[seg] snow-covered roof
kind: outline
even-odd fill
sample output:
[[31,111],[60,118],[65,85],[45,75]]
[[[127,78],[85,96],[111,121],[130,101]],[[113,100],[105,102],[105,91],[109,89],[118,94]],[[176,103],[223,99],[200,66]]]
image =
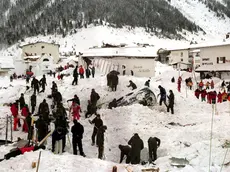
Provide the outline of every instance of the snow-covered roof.
[[0,69],[14,69],[15,68],[14,64],[13,57],[9,56],[5,57],[0,57]]
[[157,54],[158,48],[152,47],[121,47],[117,48],[98,48],[90,49],[84,52],[83,53],[82,57],[141,57],[139,58],[146,57],[155,57],[159,56]]
[[230,64],[217,64],[215,65],[205,65],[201,66],[195,70],[198,72],[207,71],[230,71]]
[[26,43],[21,43],[19,47],[22,48],[22,47],[27,46],[34,45],[39,43],[50,44],[55,45],[59,47],[60,47],[60,45],[52,42],[36,41],[38,42]]
[[211,47],[226,46],[230,46],[230,41],[219,41],[215,42],[205,42],[198,44],[184,45],[180,47],[175,48],[171,47],[173,48],[169,48],[167,49],[171,51],[186,50],[195,49],[206,48]]

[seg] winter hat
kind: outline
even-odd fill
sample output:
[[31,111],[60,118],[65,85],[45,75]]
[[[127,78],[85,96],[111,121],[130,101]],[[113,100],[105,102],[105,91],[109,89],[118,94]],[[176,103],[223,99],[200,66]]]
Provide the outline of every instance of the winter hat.
[[103,129],[107,130],[107,126],[105,125],[104,124]]
[[75,118],[73,122],[74,124],[75,126],[78,122]]
[[159,85],[158,88],[161,88],[161,85]]

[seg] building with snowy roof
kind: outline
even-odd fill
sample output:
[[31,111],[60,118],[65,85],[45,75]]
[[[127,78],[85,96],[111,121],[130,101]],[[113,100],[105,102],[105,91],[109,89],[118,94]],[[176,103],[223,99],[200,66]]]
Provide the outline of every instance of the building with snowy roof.
[[86,51],[81,54],[80,53],[79,64],[85,64],[85,68],[90,63],[92,62],[97,68],[99,68],[102,73],[106,74],[113,70],[119,71],[122,74],[124,71],[126,75],[132,75],[140,77],[151,77],[155,75],[155,71],[156,57],[158,57],[157,53],[158,49],[154,47],[138,47],[134,46],[136,47],[120,47],[98,48],[93,48]]
[[7,57],[0,57],[0,76],[4,76],[8,75],[11,70],[15,68],[13,58],[9,56]]
[[[196,72],[200,72],[201,78],[205,78],[207,76],[214,76],[218,77],[222,79],[230,79],[230,42],[218,42],[216,43],[207,43],[197,44],[181,47],[181,49],[170,49],[171,53],[169,56],[169,60],[170,64],[181,63],[186,63],[188,68],[196,69],[195,70]],[[179,66],[181,70],[187,66]]]
[[42,56],[47,55],[53,57],[53,62],[56,63],[58,62],[60,58],[59,53],[59,49],[60,45],[59,44],[44,42],[34,42],[36,43],[31,43],[23,45],[20,46],[20,47],[22,50],[22,59],[24,59],[28,57],[29,56]]

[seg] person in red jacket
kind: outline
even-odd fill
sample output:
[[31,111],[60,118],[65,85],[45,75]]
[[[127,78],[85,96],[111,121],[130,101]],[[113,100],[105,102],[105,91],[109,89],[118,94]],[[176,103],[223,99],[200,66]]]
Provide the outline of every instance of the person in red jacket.
[[25,119],[23,119],[23,130],[21,130],[27,133],[28,131],[28,126],[26,122],[26,120],[25,120],[29,113],[28,105],[26,103],[25,105],[22,109],[21,113],[22,115]]
[[199,99],[199,97],[201,93],[202,92],[198,89],[196,89],[194,93],[197,99]]
[[16,102],[12,104],[10,109],[12,114],[14,118],[14,128],[13,129],[14,131],[18,131],[17,127],[18,125],[19,118],[18,117],[18,101],[16,101]]
[[218,96],[218,103],[222,103],[222,96],[221,92],[219,92],[217,98]]
[[82,65],[80,65],[79,72],[81,80],[83,77],[84,79],[84,69]]
[[80,114],[81,110],[80,105],[79,105],[73,101],[72,106],[71,105],[70,110],[72,110],[73,121],[74,120],[76,119],[77,120],[81,119],[80,118]]
[[212,104],[216,104],[216,99],[217,95],[216,91],[213,91],[209,93],[210,101]]
[[201,99],[202,103],[204,101],[206,101],[206,96],[207,94],[206,90],[202,90],[201,93]]
[[211,84],[211,89],[214,89],[214,81],[212,79],[210,86]]

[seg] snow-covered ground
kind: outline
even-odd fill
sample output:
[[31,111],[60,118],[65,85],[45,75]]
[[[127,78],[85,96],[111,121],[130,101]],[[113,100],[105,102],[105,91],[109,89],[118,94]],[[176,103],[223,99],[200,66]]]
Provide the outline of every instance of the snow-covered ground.
[[[210,136],[212,113],[212,106],[195,98],[194,91],[186,90],[183,81],[181,94],[177,90],[177,84],[170,81],[173,76],[177,79],[179,72],[174,70],[170,67],[158,63],[156,71],[156,77],[151,78],[150,88],[156,95],[159,93],[158,84],[166,88],[167,92],[172,89],[175,95],[175,115],[166,112],[166,107],[157,105],[152,109],[136,104],[130,106],[117,108],[110,110],[104,106],[99,111],[104,122],[108,128],[105,135],[105,151],[106,161],[97,160],[97,147],[91,146],[91,136],[93,128],[85,118],[83,112],[80,121],[85,128],[83,143],[83,148],[87,158],[72,155],[72,149],[67,139],[66,153],[62,155],[55,155],[50,152],[50,145],[51,139],[48,140],[48,150],[42,151],[42,158],[40,166],[41,171],[80,171],[95,172],[110,171],[115,163],[119,162],[120,154],[118,147],[119,143],[125,145],[135,132],[143,139],[145,148],[142,151],[142,160],[148,160],[148,148],[147,141],[149,137],[155,136],[161,139],[162,143],[158,150],[158,158],[156,162],[156,167],[160,167],[160,171],[200,172],[204,172],[208,171],[210,147]],[[109,92],[106,83],[106,77],[99,74],[95,78],[85,79],[80,79],[78,86],[71,86],[72,77],[66,77],[63,82],[48,77],[48,86],[46,92],[38,95],[38,102],[40,102],[50,94],[50,85],[53,79],[58,83],[58,87],[64,98],[64,105],[68,107],[66,100],[72,97],[76,93],[80,98],[83,111],[85,111],[92,87],[100,94],[101,98],[98,104],[110,101],[114,98],[118,98],[131,92],[126,86],[129,80],[133,80],[137,85],[138,89],[141,89],[148,78],[138,78],[130,76],[119,76],[118,92]],[[217,104],[216,114],[214,116],[214,121],[212,147],[212,172],[220,171],[226,149],[222,148],[225,140],[229,140],[230,130],[229,122],[230,118],[230,106],[228,102]],[[7,77],[0,80],[3,86],[13,85],[5,89],[0,89],[0,118],[3,124],[6,113],[10,114],[9,108],[2,105],[13,101],[20,96],[20,93],[25,91],[25,80],[17,80],[10,84]],[[38,150],[6,161],[0,162],[1,171],[13,172],[14,171],[32,172],[31,163],[37,160],[38,156]],[[184,168],[176,168],[170,165],[170,157],[185,158],[191,163]],[[131,170],[138,172],[142,169],[150,167],[149,165],[143,166],[136,166],[128,165]],[[11,146],[2,146],[0,149],[0,158],[12,148]],[[20,131],[13,133],[15,141],[19,136],[24,138],[27,136]],[[118,171],[126,172],[127,165],[123,164],[118,165]],[[188,77],[192,76],[192,74],[183,72],[183,80]],[[29,97],[32,93],[25,93],[26,102],[29,104]],[[173,126],[168,124],[172,122],[182,124],[182,126]],[[0,133],[0,138],[4,140],[4,129]],[[222,171],[229,171],[230,167],[224,167]],[[230,154],[227,154],[225,164],[230,158]],[[216,90],[219,91],[219,84],[216,84]]]

